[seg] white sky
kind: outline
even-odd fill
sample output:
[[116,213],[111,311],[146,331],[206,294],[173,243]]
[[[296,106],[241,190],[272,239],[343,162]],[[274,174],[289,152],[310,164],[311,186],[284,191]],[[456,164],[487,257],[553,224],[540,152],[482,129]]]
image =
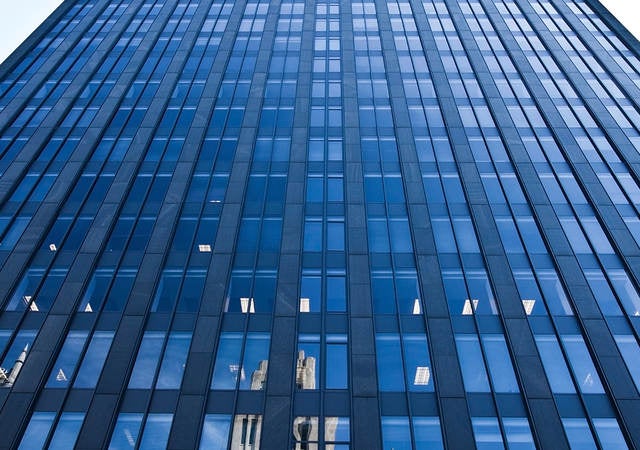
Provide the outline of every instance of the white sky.
[[[0,63],[20,44],[63,0],[0,0]],[[624,25],[628,27],[635,36],[640,38],[640,3],[636,0],[601,0],[601,2],[615,14]]]

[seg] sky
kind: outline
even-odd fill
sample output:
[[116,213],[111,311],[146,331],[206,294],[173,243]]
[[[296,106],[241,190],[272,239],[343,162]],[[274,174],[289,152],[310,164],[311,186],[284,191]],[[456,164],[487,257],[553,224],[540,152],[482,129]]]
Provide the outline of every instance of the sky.
[[[0,63],[20,44],[44,19],[63,1],[59,0],[0,0],[0,57]],[[626,27],[640,39],[640,3],[636,0],[600,0]]]

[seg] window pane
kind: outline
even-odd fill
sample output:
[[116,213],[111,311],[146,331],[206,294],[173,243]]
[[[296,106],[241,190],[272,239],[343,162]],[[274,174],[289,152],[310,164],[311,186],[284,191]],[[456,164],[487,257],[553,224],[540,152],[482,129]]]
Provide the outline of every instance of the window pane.
[[434,388],[433,376],[431,368],[426,336],[423,334],[405,334],[403,337],[404,353],[406,364],[406,380],[410,391],[428,391],[432,392]]
[[600,380],[592,361],[588,350],[581,336],[577,335],[569,335],[565,336],[560,336],[564,345],[572,368],[580,387],[580,390],[584,393],[605,393]]
[[464,384],[466,391],[471,392],[489,392],[490,388],[480,346],[476,335],[456,335],[455,339],[462,371]]
[[[296,417],[293,422],[293,436],[296,443],[308,443],[310,442],[317,443],[319,438],[319,434],[318,417],[310,417]],[[300,446],[296,445],[296,448],[307,448],[310,450],[317,449],[317,445],[310,445]]]
[[235,415],[234,424],[232,435],[231,449],[258,449],[261,435],[262,415],[243,415]]
[[477,418],[472,418],[472,423],[477,450],[491,450],[504,449],[503,442],[497,418]]
[[221,335],[213,373],[211,389],[235,389],[239,367],[242,342],[243,337],[241,333],[235,333],[223,332]]
[[298,389],[319,389],[320,357],[320,340],[319,335],[302,334],[299,336],[298,349],[298,356],[296,364],[296,384]]
[[52,412],[34,412],[29,423],[19,446],[19,450],[31,450],[42,449],[56,414]]
[[435,417],[414,417],[413,421],[415,440],[415,450],[433,450],[444,449],[443,444],[439,418]]
[[218,414],[207,414],[205,417],[200,445],[200,449],[205,450],[226,450],[228,444],[231,416]]
[[616,419],[610,418],[597,418],[592,420],[596,430],[596,433],[604,450],[624,450],[628,448],[625,441]]
[[325,417],[325,442],[350,442],[350,422],[348,417]]
[[566,435],[572,449],[591,450],[591,449],[596,450],[596,446],[591,431],[585,418],[563,418],[562,421]]
[[74,447],[77,438],[84,419],[84,413],[78,413],[66,412],[61,415],[54,434],[48,448],[50,450],[58,449],[61,450],[66,450]]
[[328,276],[326,280],[327,291],[326,296],[326,310],[329,312],[342,312],[346,311],[346,290],[345,277],[337,276]]
[[640,364],[638,363],[640,360],[640,348],[637,341],[633,335],[616,335],[615,339],[624,360],[637,388],[640,390]]
[[113,332],[97,331],[94,334],[84,357],[74,383],[74,388],[94,388],[100,375],[102,368],[113,338]]
[[266,385],[269,351],[270,335],[266,333],[248,333],[245,348],[244,359],[241,371],[240,382],[240,389],[245,390],[263,390]]
[[140,447],[146,450],[165,449],[166,447],[173,418],[173,414],[148,414],[141,439]]
[[346,336],[342,335],[327,335],[326,356],[326,389],[346,389],[348,385],[348,378],[347,361],[348,357],[347,353]]
[[153,332],[147,331],[144,335],[137,357],[128,387],[131,389],[139,388],[140,389],[149,389],[154,378],[165,336],[163,332]]
[[156,389],[178,389],[181,383],[189,350],[191,339],[191,334],[186,332],[172,332],[169,336],[156,385]]
[[382,424],[383,446],[383,450],[412,450],[409,422],[407,417],[382,417]]
[[14,382],[16,378],[19,374],[22,366],[20,363],[24,364],[29,355],[29,350],[36,334],[35,330],[23,330],[18,333],[8,351],[1,366],[8,372],[8,382],[6,386]]
[[137,442],[142,421],[143,415],[136,413],[120,413],[115,426],[109,447],[110,450],[116,450],[133,449]]
[[555,336],[549,335],[536,335],[535,338],[542,362],[553,393],[574,393],[575,389],[561,350]]
[[70,331],[67,336],[56,362],[51,372],[47,383],[47,387],[62,388],[68,386],[69,382],[72,377],[81,352],[87,337],[87,331]]
[[401,355],[400,340],[398,334],[378,334],[376,337],[376,352],[377,358],[378,380],[381,391],[405,391],[402,360]]
[[344,250],[344,222],[328,222],[327,225],[327,249],[329,250],[340,251]]
[[503,336],[495,335],[484,335],[482,339],[495,392],[510,393],[518,393],[519,389],[507,347]]
[[526,450],[530,449],[534,450],[536,449],[530,429],[528,421],[526,418],[503,418],[502,421],[508,446],[510,450]]

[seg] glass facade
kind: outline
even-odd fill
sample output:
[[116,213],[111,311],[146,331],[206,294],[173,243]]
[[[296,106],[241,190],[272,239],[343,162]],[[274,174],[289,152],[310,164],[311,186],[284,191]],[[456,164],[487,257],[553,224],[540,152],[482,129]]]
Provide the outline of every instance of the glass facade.
[[449,449],[640,449],[640,44],[595,0],[67,0],[0,68],[0,432],[2,448],[59,448],[272,450]]

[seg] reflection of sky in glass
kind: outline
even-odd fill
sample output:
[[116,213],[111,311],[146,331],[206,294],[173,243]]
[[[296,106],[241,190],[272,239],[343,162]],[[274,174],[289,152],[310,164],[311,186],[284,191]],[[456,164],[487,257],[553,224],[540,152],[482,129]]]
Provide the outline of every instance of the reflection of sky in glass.
[[229,415],[213,414],[207,414],[205,418],[200,445],[200,449],[215,450],[226,450],[227,446],[230,424],[231,419]]
[[20,444],[19,450],[34,449],[38,449],[43,447],[48,434],[55,416],[55,413],[51,412],[34,412]]
[[66,412],[61,415],[54,434],[48,448],[50,450],[64,450],[73,446],[76,441],[84,419],[84,413],[70,412]]
[[157,449],[165,449],[168,440],[173,418],[173,414],[148,414],[141,440],[140,448],[152,450]]
[[109,448],[112,449],[125,449],[134,448],[137,441],[143,416],[143,414],[135,413],[121,413],[118,418],[112,437]]

